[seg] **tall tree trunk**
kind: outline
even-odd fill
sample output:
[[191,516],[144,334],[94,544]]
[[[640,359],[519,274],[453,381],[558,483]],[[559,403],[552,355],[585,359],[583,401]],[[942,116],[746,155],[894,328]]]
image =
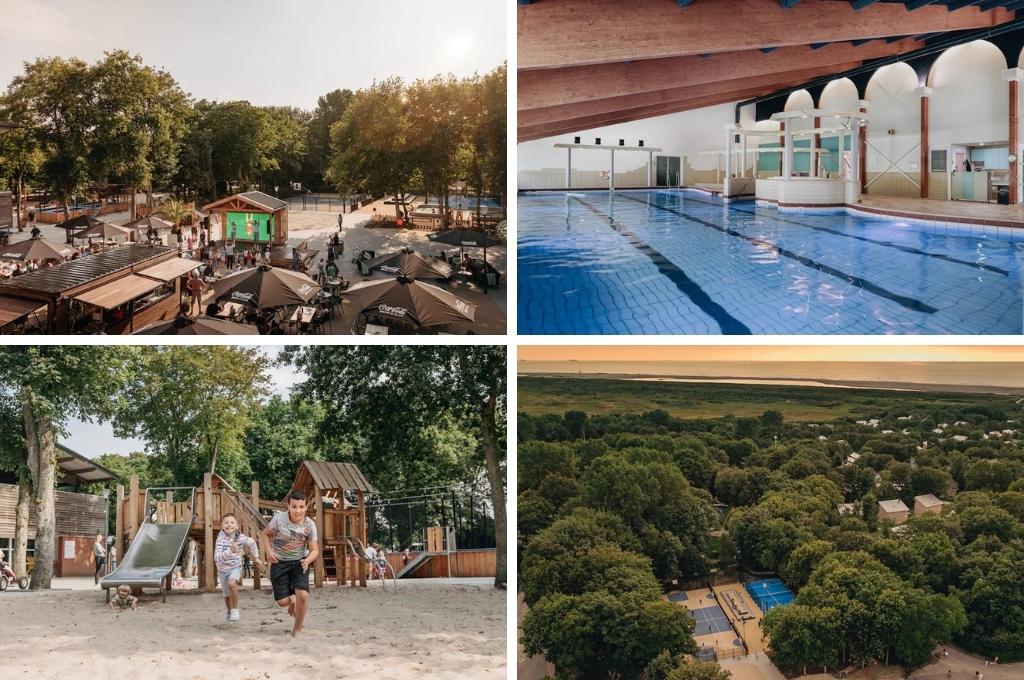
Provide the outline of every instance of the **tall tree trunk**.
[[12,568],[19,579],[27,575],[27,549],[29,525],[29,506],[31,495],[31,489],[29,479],[19,479],[18,496],[15,518],[14,548],[12,560]]
[[506,525],[507,521],[504,485],[499,462],[496,429],[496,413],[497,397],[493,394],[488,396],[481,413],[481,430],[482,446],[485,457],[488,478],[491,489],[491,495],[494,512],[496,547],[496,566],[495,587],[503,589],[507,587],[507,546]]
[[210,448],[209,467],[209,473],[216,473],[216,466],[220,439],[218,436],[212,443]]
[[17,176],[17,180],[15,184],[17,225],[19,232],[23,231],[24,225],[24,214],[22,208],[23,186],[23,172],[19,171]]
[[37,519],[37,527],[34,548],[35,563],[30,584],[30,589],[49,589],[51,585],[55,552],[55,467],[56,463],[54,433],[52,423],[48,417],[37,418],[30,388],[22,387],[20,395],[28,453],[28,467],[33,480]]

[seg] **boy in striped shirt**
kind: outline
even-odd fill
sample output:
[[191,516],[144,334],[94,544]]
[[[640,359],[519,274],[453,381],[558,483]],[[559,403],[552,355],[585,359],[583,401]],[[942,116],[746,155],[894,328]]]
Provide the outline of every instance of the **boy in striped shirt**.
[[248,549],[255,564],[259,560],[258,547],[255,540],[246,536],[238,530],[238,522],[235,514],[227,513],[221,519],[221,529],[217,537],[214,553],[214,560],[217,568],[219,581],[227,609],[227,622],[235,622],[239,620],[238,597],[238,587],[242,578],[243,555]]

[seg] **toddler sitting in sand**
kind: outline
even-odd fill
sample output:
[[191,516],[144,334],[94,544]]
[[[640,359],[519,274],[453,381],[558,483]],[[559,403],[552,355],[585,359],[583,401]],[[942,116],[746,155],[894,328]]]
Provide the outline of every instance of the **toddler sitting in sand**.
[[127,585],[121,585],[117,588],[115,597],[112,598],[109,604],[110,608],[115,611],[123,611],[127,609],[136,610],[138,598],[131,594],[131,588]]
[[249,551],[255,564],[259,559],[257,542],[239,531],[237,519],[233,513],[227,513],[221,519],[221,530],[217,537],[214,554],[214,560],[217,568],[219,581],[227,609],[227,622],[235,622],[240,620],[238,605],[239,600],[238,586],[242,579],[243,556],[245,551]]

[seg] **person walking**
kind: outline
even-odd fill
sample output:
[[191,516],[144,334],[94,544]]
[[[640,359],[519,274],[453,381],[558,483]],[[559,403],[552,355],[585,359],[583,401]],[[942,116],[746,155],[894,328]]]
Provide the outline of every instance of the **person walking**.
[[98,584],[102,572],[105,565],[107,554],[105,543],[102,534],[97,534],[95,540],[93,547],[93,551],[95,564],[94,583]]

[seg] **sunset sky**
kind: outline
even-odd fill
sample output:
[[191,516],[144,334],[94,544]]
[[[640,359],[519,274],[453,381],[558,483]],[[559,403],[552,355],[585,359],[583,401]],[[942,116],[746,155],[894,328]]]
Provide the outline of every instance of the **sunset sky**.
[[918,362],[1005,362],[1024,361],[1024,348],[1008,346],[903,346],[674,346],[521,346],[518,350],[519,361],[645,361],[685,362],[744,361],[759,362],[788,361],[835,362],[839,361]]

